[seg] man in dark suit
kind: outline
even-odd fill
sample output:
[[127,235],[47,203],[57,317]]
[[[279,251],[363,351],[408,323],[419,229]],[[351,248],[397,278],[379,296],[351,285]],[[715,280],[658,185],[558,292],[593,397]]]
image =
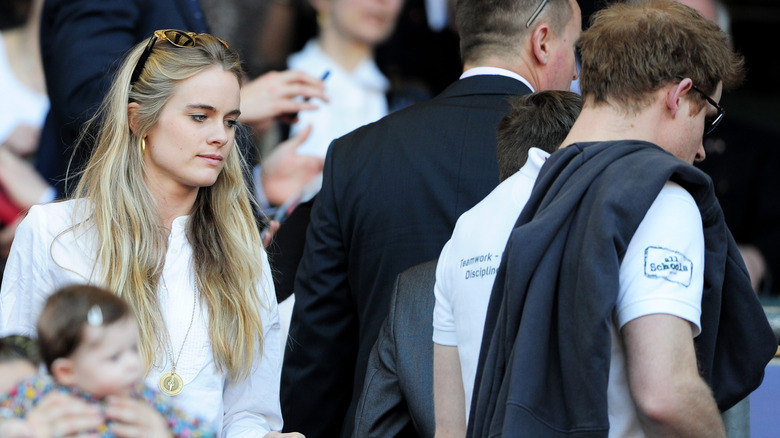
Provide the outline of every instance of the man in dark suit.
[[508,97],[542,89],[568,89],[576,75],[575,46],[581,27],[580,9],[574,0],[527,1],[505,0],[488,3],[478,0],[462,0],[457,3],[456,22],[460,33],[464,75],[436,98],[397,112],[336,140],[329,149],[323,174],[323,187],[313,205],[304,252],[295,281],[296,299],[282,374],[282,407],[286,429],[300,431],[309,438],[349,436],[354,422],[355,405],[362,389],[368,355],[387,312],[393,281],[402,270],[437,257],[460,215],[479,201],[495,187],[499,178],[496,160],[496,125],[509,110]]

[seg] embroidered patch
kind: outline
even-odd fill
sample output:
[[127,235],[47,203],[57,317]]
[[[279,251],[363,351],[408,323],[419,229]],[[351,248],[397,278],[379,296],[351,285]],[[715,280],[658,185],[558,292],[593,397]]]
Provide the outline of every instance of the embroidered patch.
[[665,248],[652,246],[646,248],[645,252],[644,269],[645,276],[649,278],[657,278],[680,284],[686,287],[690,285],[692,277],[693,267],[692,261],[683,254],[679,252]]

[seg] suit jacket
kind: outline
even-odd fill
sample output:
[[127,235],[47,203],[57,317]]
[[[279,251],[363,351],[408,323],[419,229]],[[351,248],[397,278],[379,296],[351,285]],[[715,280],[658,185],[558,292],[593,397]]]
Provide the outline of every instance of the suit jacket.
[[435,431],[433,396],[433,346],[432,342],[435,274],[437,259],[407,269],[398,275],[393,290],[389,312],[370,354],[363,389],[357,405],[353,438],[386,437],[432,438]]
[[459,80],[434,99],[401,110],[334,141],[328,150],[323,171],[323,185],[313,205],[304,252],[295,281],[295,304],[282,374],[282,406],[286,430],[300,431],[310,438],[339,436],[343,428],[345,437],[350,435],[354,420],[354,409],[362,387],[368,356],[387,312],[393,282],[399,273],[412,266],[437,257],[452,231],[458,217],[489,193],[499,183],[496,153],[496,125],[509,110],[508,97],[531,92],[522,82],[504,76],[486,75]]
[[[41,141],[36,158],[36,168],[58,191],[60,195],[64,195],[64,179],[75,141],[83,123],[93,115],[110,86],[113,76],[123,57],[133,46],[151,35],[154,30],[169,28],[205,32],[207,28],[197,0],[48,0],[44,3],[41,25],[41,46],[47,89],[51,102],[51,106],[43,128]],[[80,148],[74,159],[72,170],[80,168],[88,158],[92,148]],[[67,188],[72,189],[74,185],[69,183]]]

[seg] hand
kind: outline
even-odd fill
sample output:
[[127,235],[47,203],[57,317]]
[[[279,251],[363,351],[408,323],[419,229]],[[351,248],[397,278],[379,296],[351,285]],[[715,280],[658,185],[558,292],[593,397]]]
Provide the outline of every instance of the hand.
[[45,395],[41,400],[27,415],[25,419],[29,433],[28,437],[41,438],[87,436],[92,432],[96,431],[100,425],[106,423],[98,407],[90,405],[85,401],[70,395],[58,391]]
[[39,202],[43,194],[49,187],[46,182],[29,163],[20,158],[4,148],[0,148],[0,184],[5,190],[9,197],[15,204],[23,209],[27,209]]
[[137,400],[127,397],[119,397],[113,396],[108,398],[108,405],[105,412],[107,418],[114,421],[110,427],[110,431],[116,436],[120,438],[145,437],[152,437],[156,438],[173,436],[168,428],[165,418],[151,406],[142,400]]
[[305,142],[311,131],[311,126],[307,126],[300,132],[279,145],[262,161],[261,181],[266,198],[271,205],[282,205],[286,200],[299,193],[308,182],[322,171],[324,164],[324,158],[308,155],[301,155],[297,154],[297,148]]
[[[262,235],[262,239],[263,247],[266,248],[269,246],[275,234],[278,230],[280,226],[280,222],[276,220],[271,220],[268,225],[268,227]],[[0,231],[0,235],[2,234]]]
[[25,420],[14,418],[9,418],[0,420],[0,437],[7,438],[34,438],[32,431]]
[[306,437],[302,434],[297,432],[281,433],[277,431],[272,431],[262,437],[265,438],[304,438]]
[[10,134],[6,138],[1,145],[6,147],[18,156],[27,156],[32,154],[37,150],[40,138],[40,129],[27,124],[18,124]]
[[766,262],[760,250],[756,247],[752,245],[738,245],[738,248],[748,271],[752,286],[754,291],[758,292],[766,271]]
[[[327,102],[323,81],[301,71],[293,70],[288,70],[281,72],[269,72],[243,85],[241,91],[241,122],[250,126],[257,132],[261,132],[267,129],[275,118],[287,114],[294,114],[300,111],[316,109],[317,106],[308,102],[308,98],[318,98]],[[301,96],[305,99],[295,99]]]

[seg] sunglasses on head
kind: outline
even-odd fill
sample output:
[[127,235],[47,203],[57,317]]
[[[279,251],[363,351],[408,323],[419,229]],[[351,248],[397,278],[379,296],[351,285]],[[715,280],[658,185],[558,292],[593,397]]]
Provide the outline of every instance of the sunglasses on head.
[[[202,35],[209,35],[207,34],[200,34],[193,32],[189,32],[173,29],[167,29],[163,30],[156,30],[153,34],[138,61],[134,69],[130,82],[130,86],[136,83],[142,72],[155,44],[158,40],[167,41],[174,46],[180,48],[195,47],[198,43],[198,37]],[[227,48],[229,48],[228,43],[221,39],[217,39]]]

